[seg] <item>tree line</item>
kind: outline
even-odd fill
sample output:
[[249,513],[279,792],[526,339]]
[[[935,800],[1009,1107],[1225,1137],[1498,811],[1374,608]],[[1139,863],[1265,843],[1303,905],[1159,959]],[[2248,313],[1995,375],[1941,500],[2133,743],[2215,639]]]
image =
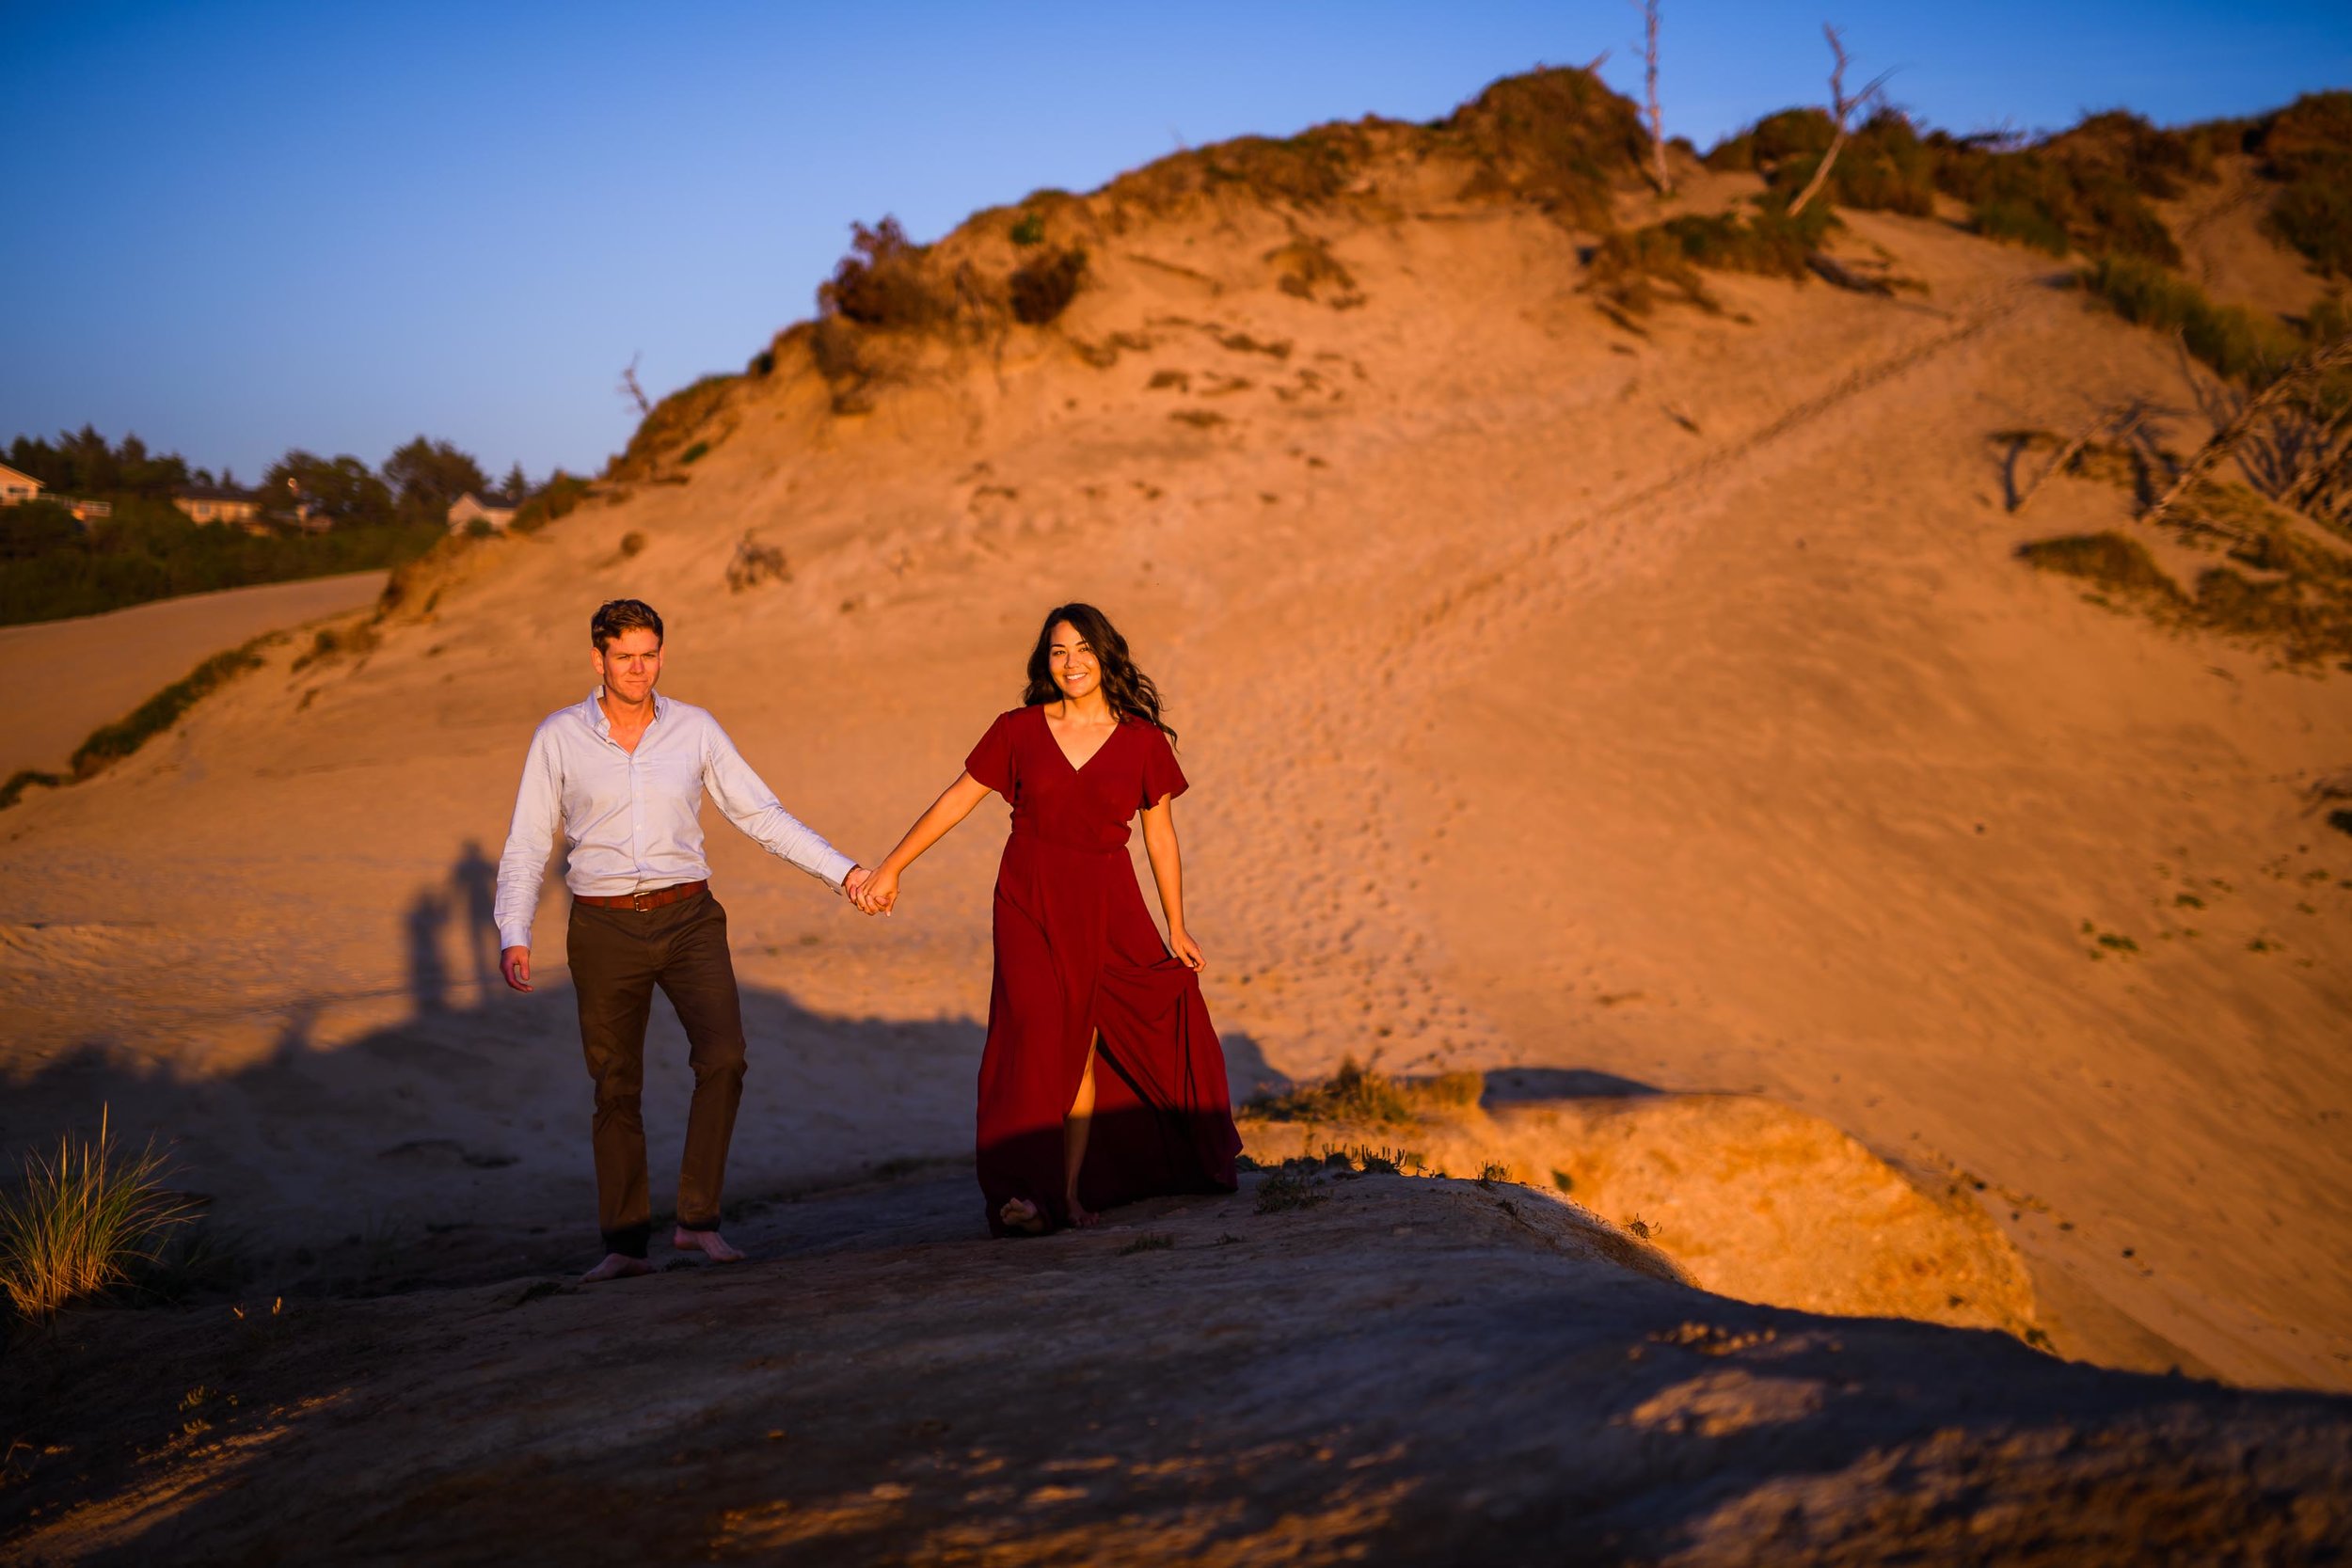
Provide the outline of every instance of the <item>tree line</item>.
[[348,453],[327,458],[295,448],[272,464],[254,491],[262,526],[255,531],[195,523],[172,503],[186,489],[241,489],[233,473],[192,467],[178,453],[152,451],[134,434],[113,442],[87,425],[53,439],[17,436],[0,460],[40,482],[53,496],[109,502],[111,516],[78,521],[68,507],[45,500],[0,509],[0,626],[78,616],[181,594],[399,564],[422,553],[446,533],[447,509],[466,493],[522,501],[530,488],[519,463],[495,486],[475,458],[449,442],[420,436],[394,451],[378,470]]

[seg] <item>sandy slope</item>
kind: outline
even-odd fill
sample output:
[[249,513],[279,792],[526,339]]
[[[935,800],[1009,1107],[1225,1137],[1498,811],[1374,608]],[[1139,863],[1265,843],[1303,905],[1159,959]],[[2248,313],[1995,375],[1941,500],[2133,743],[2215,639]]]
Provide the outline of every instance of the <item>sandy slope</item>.
[[19,721],[0,741],[0,778],[27,768],[58,770],[91,730],[122,717],[162,687],[182,677],[203,659],[268,631],[287,628],[369,604],[381,592],[385,572],[363,573],[188,595],[91,617],[0,628],[0,660],[35,677],[24,683]]
[[[1515,1067],[1779,1098],[1922,1168],[1961,1172],[2035,1267],[2037,1295],[2083,1353],[2256,1382],[2352,1386],[2352,1161],[2345,1155],[2352,845],[2301,813],[2301,784],[2344,765],[2349,687],[2107,614],[2010,561],[2018,539],[2117,521],[2116,491],[2062,481],[2021,525],[2001,511],[1996,428],[2072,425],[2127,392],[2194,408],[2166,343],[2089,308],[2050,261],[1922,221],[1855,215],[1851,244],[1882,245],[1931,292],[1885,301],[1755,278],[1711,279],[1727,313],[1666,312],[1637,337],[1590,309],[1574,246],[1547,218],[1431,197],[1376,210],[1230,208],[1097,238],[1092,286],[1053,330],[1025,330],[841,418],[804,371],[745,390],[691,475],[491,547],[365,660],[253,675],[117,774],[0,817],[0,871],[15,888],[0,993],[12,1017],[0,1140],[15,1145],[96,1113],[172,1137],[222,1213],[282,1244],[381,1231],[425,1249],[466,1235],[555,1260],[583,1250],[586,1098],[562,980],[560,899],[542,908],[539,995],[489,994],[483,887],[531,723],[587,690],[582,626],[598,598],[639,593],[672,617],[671,692],[713,706],[791,806],[855,852],[877,856],[1008,704],[1041,608],[1081,594],[1111,610],[1168,692],[1195,790],[1180,809],[1211,1000],[1243,1086],[1375,1053],[1389,1069]],[[916,869],[896,919],[868,923],[714,826],[715,863],[756,1026],[736,1190],[750,1194],[964,1147],[984,998],[993,811]],[[1365,301],[1346,310],[1279,292],[1265,258],[1303,227],[1329,240]],[[730,592],[725,568],[747,532],[787,552],[792,580]],[[649,1122],[675,1138],[683,1066],[667,1019]],[[2100,957],[2084,926],[2135,939],[2137,958]],[[2188,937],[2172,900],[2191,888],[2208,905]]]
[[2065,1365],[1996,1334],[1746,1307],[1668,1281],[1657,1261],[1539,1191],[1383,1177],[1328,1180],[1309,1209],[1258,1214],[1251,1196],[1144,1205],[1106,1229],[1012,1246],[975,1237],[961,1172],[746,1215],[738,1232],[771,1260],[583,1290],[542,1279],[345,1304],[86,1316],[0,1367],[0,1396],[28,1412],[0,1499],[0,1553],[13,1562],[651,1562],[1726,1563],[2333,1561],[2352,1544],[2352,1418],[2342,1398],[2255,1393]]

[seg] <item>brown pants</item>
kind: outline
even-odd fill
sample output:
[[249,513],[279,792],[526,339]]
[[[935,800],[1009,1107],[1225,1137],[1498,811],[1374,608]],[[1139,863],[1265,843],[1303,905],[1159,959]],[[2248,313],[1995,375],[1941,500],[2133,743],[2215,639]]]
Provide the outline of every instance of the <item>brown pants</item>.
[[690,1229],[717,1228],[725,1163],[740,1097],[746,1048],[723,907],[707,893],[646,911],[573,904],[566,942],[587,1068],[596,1086],[593,1140],[601,1231],[608,1251],[644,1259],[651,1231],[646,1153],[641,1105],[644,1039],[654,987],[667,994],[687,1034],[694,1080],[677,1192],[676,1221]]

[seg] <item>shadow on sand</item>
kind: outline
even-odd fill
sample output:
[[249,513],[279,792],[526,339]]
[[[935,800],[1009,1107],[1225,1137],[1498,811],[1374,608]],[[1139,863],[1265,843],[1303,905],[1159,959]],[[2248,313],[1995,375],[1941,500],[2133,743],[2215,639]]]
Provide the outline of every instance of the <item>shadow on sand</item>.
[[[0,1148],[39,1147],[67,1131],[94,1132],[102,1104],[119,1137],[168,1145],[177,1180],[211,1205],[210,1225],[240,1234],[259,1276],[296,1288],[378,1289],[567,1269],[596,1253],[589,1132],[593,1105],[569,984],[560,979],[525,997],[502,987],[490,912],[496,865],[469,842],[446,877],[417,891],[402,911],[410,1017],[329,1045],[317,1034],[336,997],[306,999],[278,1011],[275,1038],[258,1059],[219,1076],[185,1076],[144,1067],[93,1043],[9,1085],[0,1115]],[[727,1214],[779,1196],[969,1160],[983,1022],[966,1015],[908,1020],[817,1012],[782,990],[741,987],[750,1061],[729,1163]],[[666,1000],[657,1001],[647,1039],[644,1108],[659,1222],[670,1199],[691,1084],[683,1032]],[[1273,1076],[1254,1040],[1236,1031],[1221,1038],[1237,1086]],[[966,1216],[973,1235],[983,1230],[977,1185]]]

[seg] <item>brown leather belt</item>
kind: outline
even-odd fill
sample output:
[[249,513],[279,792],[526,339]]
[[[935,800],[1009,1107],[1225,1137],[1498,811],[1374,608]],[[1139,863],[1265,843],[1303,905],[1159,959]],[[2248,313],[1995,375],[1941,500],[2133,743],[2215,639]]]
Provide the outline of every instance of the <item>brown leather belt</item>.
[[653,890],[617,895],[574,895],[574,902],[601,908],[623,909],[644,911],[659,908],[689,898],[707,891],[708,884],[707,879],[666,886]]

